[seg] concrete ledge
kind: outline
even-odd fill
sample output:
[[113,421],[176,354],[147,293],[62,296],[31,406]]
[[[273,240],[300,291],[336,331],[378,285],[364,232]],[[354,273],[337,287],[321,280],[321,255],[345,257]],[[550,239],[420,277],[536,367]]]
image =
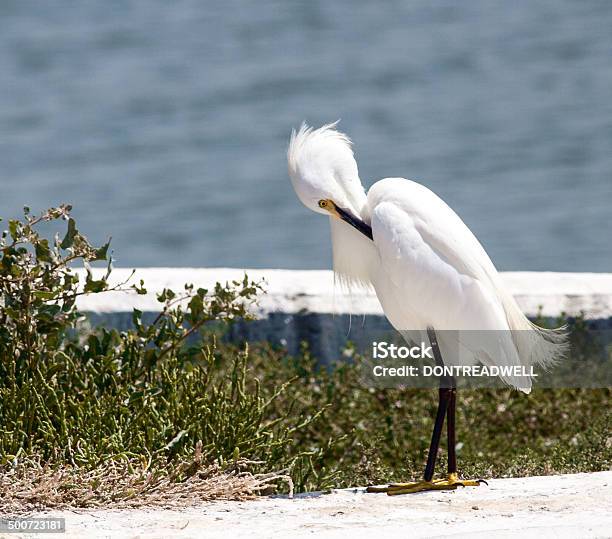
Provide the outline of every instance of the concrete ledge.
[[[130,312],[134,307],[146,312],[158,310],[159,305],[154,295],[165,287],[180,291],[186,282],[210,289],[215,283],[242,279],[246,272],[254,280],[265,280],[267,293],[260,300],[260,314],[279,313],[293,314],[306,312],[330,314],[383,315],[382,309],[373,291],[364,290],[348,295],[334,281],[333,271],[324,270],[236,269],[232,268],[141,268],[136,270],[136,279],[143,279],[150,293],[146,296],[118,293],[85,296],[79,299],[78,305],[82,310],[99,313]],[[534,317],[541,307],[543,316],[557,317],[562,311],[573,317],[583,311],[587,319],[606,319],[612,317],[612,273],[502,272],[502,277],[526,314]],[[124,280],[132,271],[128,269],[120,268],[113,271],[113,281]]]
[[[334,281],[333,271],[325,270],[235,269],[231,268],[141,268],[136,270],[135,281],[142,278],[149,292],[146,296],[124,293],[112,293],[84,296],[78,299],[78,308],[91,314],[92,321],[122,328],[130,326],[130,314],[134,308],[150,314],[159,312],[159,305],[154,294],[165,288],[181,291],[185,283],[192,283],[196,286],[211,289],[215,283],[242,279],[245,272],[254,280],[264,280],[267,293],[261,297],[257,313],[260,319],[254,323],[237,324],[229,338],[236,340],[266,340],[283,344],[293,353],[298,349],[300,341],[307,340],[318,357],[329,359],[334,358],[349,337],[359,346],[370,341],[371,335],[390,329],[373,290],[362,290],[348,295]],[[556,318],[562,313],[571,316],[583,315],[595,327],[602,329],[612,327],[612,274],[533,272],[503,272],[502,277],[526,314],[532,318],[540,312],[545,317]],[[112,273],[113,282],[124,280],[132,271],[121,267]]]

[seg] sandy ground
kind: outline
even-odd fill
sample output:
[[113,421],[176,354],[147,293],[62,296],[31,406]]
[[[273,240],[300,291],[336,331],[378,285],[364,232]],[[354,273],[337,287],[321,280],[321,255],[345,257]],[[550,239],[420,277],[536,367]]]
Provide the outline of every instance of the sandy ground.
[[[216,538],[329,537],[333,538],[446,537],[536,537],[540,539],[550,537],[612,537],[612,471],[588,474],[491,480],[489,486],[389,497],[384,494],[365,494],[362,489],[337,490],[330,494],[314,493],[293,498],[273,497],[246,502],[222,502],[208,503],[182,510],[143,509],[136,510],[101,510],[52,512],[48,515],[66,517],[66,537],[185,538],[189,537]],[[15,533],[3,537],[16,538]]]

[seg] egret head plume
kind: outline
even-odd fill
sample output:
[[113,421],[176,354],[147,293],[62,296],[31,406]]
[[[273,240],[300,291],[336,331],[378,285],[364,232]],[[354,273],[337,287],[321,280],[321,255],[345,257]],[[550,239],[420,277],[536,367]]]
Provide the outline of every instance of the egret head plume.
[[304,205],[313,211],[328,214],[329,210],[319,205],[320,200],[331,200],[339,207],[349,210],[356,215],[360,214],[366,202],[366,196],[358,174],[358,169],[353,153],[350,140],[348,136],[336,130],[337,122],[314,129],[303,123],[299,130],[292,133],[287,154],[290,179],[299,198]]
[[349,137],[335,129],[337,122],[314,129],[303,123],[299,131],[293,131],[287,154],[290,179],[298,196],[303,204],[313,211],[330,216],[334,272],[340,283],[350,288],[354,286],[369,286],[372,263],[376,255],[371,239],[372,235],[367,208],[367,197],[360,180]]

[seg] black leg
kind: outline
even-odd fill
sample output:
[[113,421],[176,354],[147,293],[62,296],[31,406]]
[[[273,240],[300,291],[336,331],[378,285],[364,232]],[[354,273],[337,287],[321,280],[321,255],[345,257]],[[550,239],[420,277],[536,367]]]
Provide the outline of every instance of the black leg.
[[[434,428],[433,430],[423,482],[411,483],[397,483],[384,487],[369,486],[366,492],[385,492],[389,495],[407,494],[429,490],[453,490],[460,486],[477,486],[482,483],[486,484],[485,480],[459,480],[457,476],[455,419],[456,405],[456,380],[451,376],[443,376],[439,380],[439,399]],[[432,482],[434,474],[439,445],[445,418],[447,419],[448,453],[448,471],[449,477],[443,481]],[[437,366],[444,366],[435,332],[431,327],[427,329],[428,335]]]
[[[439,399],[438,408],[427,461],[424,477],[425,481],[431,481],[433,477],[435,466],[444,420],[449,410],[449,404],[454,395],[454,381],[451,377],[443,376],[440,378]],[[427,331],[436,365],[443,367],[444,365],[439,348],[436,335],[433,328],[428,328]],[[454,437],[454,412],[453,414],[452,432]],[[451,425],[449,422],[448,428],[449,435],[451,431]],[[453,456],[454,454],[454,442],[453,444]],[[453,411],[454,409],[454,399],[453,401]]]
[[450,394],[447,413],[447,428],[448,450],[448,474],[456,474],[457,469],[456,452],[455,416],[456,404],[456,388],[450,388]]
[[429,451],[427,463],[424,475],[424,480],[430,482],[433,478],[435,466],[440,440],[443,424],[448,408],[450,391],[445,388],[439,388],[439,400],[437,413]]

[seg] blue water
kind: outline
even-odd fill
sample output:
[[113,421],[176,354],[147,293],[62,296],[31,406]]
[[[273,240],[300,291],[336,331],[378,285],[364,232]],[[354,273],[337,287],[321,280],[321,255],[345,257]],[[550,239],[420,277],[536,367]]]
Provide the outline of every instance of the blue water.
[[367,185],[382,177],[399,175],[420,181],[442,196],[473,229],[501,270],[612,271],[612,1],[581,1],[359,2],[352,0],[285,2],[40,1],[4,0],[0,3],[0,217],[16,216],[24,203],[36,210],[64,201],[73,203],[80,228],[97,242],[112,234],[118,266],[171,265],[324,268],[331,264],[327,221],[302,207],[293,193],[286,173],[285,152],[290,129],[305,119],[316,125],[342,118],[341,127],[353,137],[362,178]]

